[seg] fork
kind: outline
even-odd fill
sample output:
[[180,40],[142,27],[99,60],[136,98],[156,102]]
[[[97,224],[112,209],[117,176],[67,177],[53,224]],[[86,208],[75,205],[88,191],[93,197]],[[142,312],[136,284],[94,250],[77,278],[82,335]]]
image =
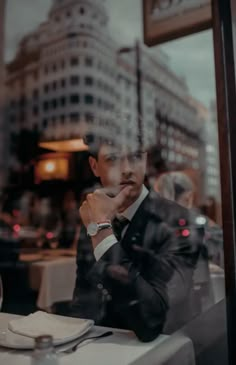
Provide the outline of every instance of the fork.
[[67,353],[71,353],[76,351],[78,346],[82,343],[88,340],[92,340],[92,339],[96,340],[98,339],[107,337],[113,335],[113,333],[112,331],[108,331],[106,332],[105,332],[101,334],[100,335],[87,337],[80,340],[70,348],[63,351],[61,352]]

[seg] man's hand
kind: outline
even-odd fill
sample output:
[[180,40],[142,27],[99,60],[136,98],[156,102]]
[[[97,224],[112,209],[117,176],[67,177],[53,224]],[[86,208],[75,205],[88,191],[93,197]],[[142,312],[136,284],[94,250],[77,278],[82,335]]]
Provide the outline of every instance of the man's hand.
[[93,194],[88,194],[86,199],[80,208],[80,215],[83,222],[86,227],[87,227],[89,223],[94,222],[98,223],[113,219],[115,215],[121,208],[124,204],[125,201],[129,195],[131,187],[127,186],[118,193],[115,197],[111,197],[107,195],[106,190],[100,189],[96,190]]

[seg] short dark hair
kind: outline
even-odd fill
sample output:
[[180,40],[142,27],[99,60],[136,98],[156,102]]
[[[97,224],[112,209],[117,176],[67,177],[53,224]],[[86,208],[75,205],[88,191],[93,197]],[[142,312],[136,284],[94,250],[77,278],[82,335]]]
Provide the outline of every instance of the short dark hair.
[[138,146],[138,149],[142,149],[142,136],[137,123],[137,128],[133,128],[131,132],[129,126],[130,116],[127,111],[117,110],[104,112],[100,115],[93,115],[93,121],[90,125],[86,124],[83,134],[83,138],[85,143],[89,146],[89,151],[92,155],[97,156],[100,148],[104,144],[116,146],[123,146],[124,144],[128,146]]
[[[94,133],[88,133],[83,137],[84,143],[88,146],[88,150],[91,156],[97,158],[100,149],[102,145],[118,146],[122,146],[123,142],[125,141],[121,140],[119,136],[110,136],[109,138],[104,136],[99,135]],[[138,149],[142,149],[142,143],[140,138],[138,134],[137,139],[137,143]],[[129,146],[129,141],[127,138],[127,142]]]
[[114,140],[102,137],[102,136],[95,135],[94,133],[89,133],[85,135],[83,139],[85,144],[88,146],[88,150],[90,155],[97,158],[99,151],[99,150],[103,144],[112,145],[116,145]]

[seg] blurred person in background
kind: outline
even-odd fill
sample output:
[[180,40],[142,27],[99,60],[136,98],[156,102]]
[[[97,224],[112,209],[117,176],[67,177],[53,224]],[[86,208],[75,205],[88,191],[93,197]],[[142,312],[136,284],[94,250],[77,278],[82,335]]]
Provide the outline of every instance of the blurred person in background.
[[162,157],[162,149],[158,146],[152,146],[148,149],[147,154],[147,169],[145,177],[145,184],[149,190],[150,189],[153,188],[156,180],[161,174],[169,171],[169,167],[166,160]]
[[206,215],[201,215],[198,209],[194,207],[194,203],[195,187],[192,180],[186,173],[179,171],[172,171],[174,172],[165,173],[159,176],[156,180],[154,185],[154,189],[160,193],[164,197],[175,201],[182,206],[188,209],[192,209],[196,212],[196,216],[200,219],[204,220],[205,234],[205,243],[206,251],[204,255],[213,263],[217,265],[222,266],[223,262],[223,235],[222,228]]
[[69,248],[76,247],[80,233],[81,223],[80,219],[78,206],[76,198],[74,192],[70,190],[65,193],[63,201],[61,214],[60,233],[59,239],[61,247]]
[[[202,248],[196,269],[194,273],[195,301],[198,305],[197,313],[199,313],[208,309],[215,303],[214,284],[212,280],[211,274],[217,274],[222,275],[223,259],[223,233],[221,227],[219,226],[208,217],[200,213],[198,209],[194,207],[195,187],[192,180],[186,173],[179,171],[175,171],[163,174],[156,179],[154,187],[162,196],[175,201],[180,205],[192,211],[195,216],[195,221],[198,225],[200,223],[204,228],[204,239]],[[224,293],[224,288],[221,288],[222,292]],[[171,190],[172,194],[168,194]]]

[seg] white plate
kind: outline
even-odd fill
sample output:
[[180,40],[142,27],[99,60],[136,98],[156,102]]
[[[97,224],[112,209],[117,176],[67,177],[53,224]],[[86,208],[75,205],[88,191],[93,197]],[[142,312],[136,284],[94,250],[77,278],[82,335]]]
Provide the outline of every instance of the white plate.
[[[0,346],[13,349],[29,350],[34,348],[34,339],[30,337],[20,335],[15,333],[8,329],[8,321],[1,320],[1,318],[4,313],[0,313]],[[62,339],[57,339],[54,341],[54,345],[58,346],[74,340],[82,336],[86,333],[93,327],[94,323],[92,320],[83,320],[87,323],[87,327],[82,331],[81,330],[77,333],[75,333]],[[78,328],[81,323],[81,319],[56,315],[51,315],[54,317],[64,322],[74,324],[78,321]],[[9,320],[17,318],[13,314],[11,319],[9,316]],[[45,335],[47,332],[45,329]],[[20,318],[22,317],[17,317]]]

